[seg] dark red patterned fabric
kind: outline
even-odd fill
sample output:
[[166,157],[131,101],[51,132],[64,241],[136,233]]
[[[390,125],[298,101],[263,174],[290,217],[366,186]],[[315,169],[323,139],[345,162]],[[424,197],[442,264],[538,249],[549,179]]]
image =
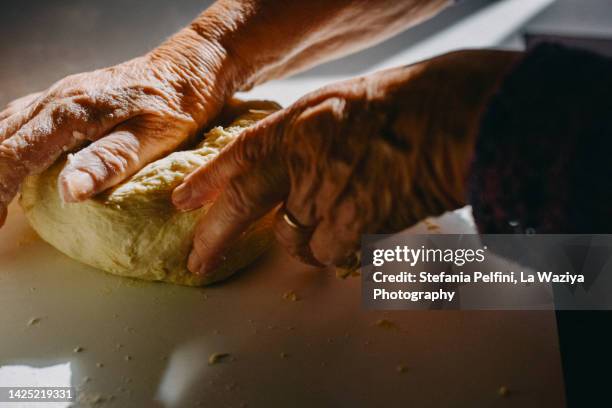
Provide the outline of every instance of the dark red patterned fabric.
[[612,60],[584,51],[546,44],[531,51],[505,80],[491,100],[483,116],[469,180],[469,200],[473,207],[475,220],[481,233],[612,233]]

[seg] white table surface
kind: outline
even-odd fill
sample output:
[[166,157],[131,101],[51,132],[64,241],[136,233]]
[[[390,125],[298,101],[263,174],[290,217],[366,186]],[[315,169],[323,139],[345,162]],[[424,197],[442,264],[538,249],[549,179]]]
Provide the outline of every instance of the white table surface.
[[[275,252],[231,281],[210,288],[198,289],[135,281],[108,275],[70,260],[36,237],[18,208],[12,206],[7,226],[0,231],[0,365],[0,387],[4,375],[5,386],[20,382],[6,372],[13,366],[23,366],[18,377],[29,386],[38,369],[63,365],[63,374],[48,375],[52,385],[74,385],[89,402],[100,396],[104,407],[139,407],[240,406],[244,403],[251,407],[288,406],[373,406],[387,402],[391,406],[552,407],[563,406],[563,386],[555,321],[553,312],[473,312],[439,311],[374,312],[361,310],[359,278],[338,279],[331,271],[319,271],[297,265]],[[472,228],[463,218],[453,213],[440,221],[444,232],[468,232]],[[228,360],[209,367],[208,356],[220,352],[232,354]],[[503,399],[496,392],[503,384],[515,392]],[[283,294],[293,289],[301,299],[295,302],[283,299]],[[390,329],[375,325],[379,319],[387,319],[398,327]],[[407,371],[398,373],[397,365],[405,365]],[[29,326],[34,317],[41,320]]]

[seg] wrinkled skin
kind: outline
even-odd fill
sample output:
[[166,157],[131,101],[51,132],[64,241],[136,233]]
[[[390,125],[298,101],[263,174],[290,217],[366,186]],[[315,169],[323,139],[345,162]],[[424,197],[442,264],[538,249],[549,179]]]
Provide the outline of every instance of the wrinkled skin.
[[26,176],[46,169],[66,150],[77,152],[61,175],[60,188],[65,202],[81,201],[120,182],[149,162],[176,148],[205,127],[232,93],[272,79],[279,78],[336,57],[370,46],[434,14],[449,4],[450,0],[360,0],[289,2],[278,0],[217,0],[191,23],[147,55],[114,67],[68,77],[39,94],[16,101],[0,114],[0,228],[4,223],[7,208]]
[[[60,176],[61,193],[66,202],[81,201],[116,184],[137,171],[146,164],[170,152],[193,137],[222,106],[227,95],[226,85],[216,71],[216,67],[221,65],[220,53],[211,44],[209,52],[209,62],[197,71],[187,70],[178,53],[166,50],[162,47],[155,52],[113,67],[67,77],[43,92],[22,98],[10,104],[0,115],[0,227],[6,216],[6,208],[17,192],[24,178],[47,168],[65,151],[75,151]],[[180,40],[184,46],[190,39],[186,37]]]
[[[316,265],[352,265],[360,234],[367,232],[393,232],[463,204],[463,180],[472,150],[473,127],[486,95],[517,56],[513,53],[478,51],[454,53],[417,64],[330,86],[306,97],[248,130],[212,164],[194,172],[174,194],[175,205],[183,209],[198,208],[208,199],[219,196],[209,213],[200,221],[188,267],[195,273],[212,273],[226,246],[252,222],[277,206],[283,205],[275,227],[280,242],[297,258]],[[46,169],[65,151],[73,152],[60,176],[60,190],[65,202],[80,202],[124,180],[148,163],[181,146],[203,129],[235,91],[294,73],[317,64],[375,44],[432,15],[452,2],[445,0],[361,0],[290,2],[275,0],[218,0],[193,22],[150,53],[117,66],[65,78],[43,92],[14,101],[0,115],[0,227],[4,223],[7,208],[26,176]]]
[[394,69],[330,86],[306,96],[292,106],[269,117],[246,131],[215,160],[190,175],[173,193],[173,202],[181,209],[190,210],[215,197],[215,203],[198,225],[189,267],[193,273],[213,273],[227,245],[243,232],[248,225],[281,204],[275,227],[277,238],[292,255],[305,262],[317,265],[349,266],[354,263],[361,235],[365,233],[389,233],[406,228],[429,216],[437,215],[464,205],[465,187],[464,182],[472,153],[477,119],[485,101],[499,79],[517,57],[516,53],[489,51],[466,51],[448,54],[413,66]]

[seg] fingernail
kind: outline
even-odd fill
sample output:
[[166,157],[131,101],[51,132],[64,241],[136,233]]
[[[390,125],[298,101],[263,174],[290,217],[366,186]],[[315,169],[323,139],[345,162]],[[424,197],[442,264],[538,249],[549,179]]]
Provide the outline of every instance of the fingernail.
[[190,255],[188,262],[188,269],[193,273],[200,276],[213,275],[219,264],[221,260],[225,259],[225,257],[210,259],[205,262],[202,261],[194,249]]
[[190,254],[188,260],[188,270],[192,273],[196,275],[202,275],[201,270],[202,264],[200,260],[199,256],[195,250],[193,250]]
[[172,200],[174,205],[180,208],[184,208],[191,198],[192,194],[191,189],[185,185],[181,185],[174,190],[172,194]]
[[219,256],[208,260],[200,266],[200,274],[202,275],[206,275],[211,276],[215,274],[218,268],[221,264],[226,258],[225,256]]
[[90,174],[80,171],[74,171],[65,176],[60,177],[59,184],[60,182],[60,194],[63,201],[67,203],[72,203],[80,201],[89,197],[94,190],[95,184],[93,179]]

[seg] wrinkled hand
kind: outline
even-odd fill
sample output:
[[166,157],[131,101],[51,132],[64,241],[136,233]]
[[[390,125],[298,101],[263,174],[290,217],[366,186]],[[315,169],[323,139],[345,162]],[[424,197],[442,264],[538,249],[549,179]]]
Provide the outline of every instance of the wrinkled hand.
[[502,74],[517,57],[514,53],[478,51],[467,51],[449,54],[409,67],[398,68],[327,87],[305,97],[292,106],[269,117],[247,130],[210,163],[191,174],[173,193],[174,205],[185,210],[194,209],[216,197],[215,203],[199,223],[188,268],[195,273],[213,273],[227,246],[253,222],[283,202],[284,207],[278,211],[275,226],[276,237],[292,255],[310,264],[343,266],[353,263],[362,233],[389,233],[403,229],[423,219],[464,205],[465,188],[464,183],[472,152],[477,117],[486,97]]
[[202,54],[211,57],[200,65],[196,72],[182,61],[181,47],[188,49],[189,38],[183,36],[180,44],[167,44],[147,55],[110,68],[71,76],[61,80],[44,92],[28,96],[11,103],[0,115],[0,227],[4,222],[7,208],[26,176],[45,170],[65,151],[76,151],[69,159],[59,178],[61,194],[66,202],[82,201],[120,182],[137,171],[146,164],[173,150],[196,134],[221,107],[230,90],[219,76],[222,63],[219,52],[212,46]]

